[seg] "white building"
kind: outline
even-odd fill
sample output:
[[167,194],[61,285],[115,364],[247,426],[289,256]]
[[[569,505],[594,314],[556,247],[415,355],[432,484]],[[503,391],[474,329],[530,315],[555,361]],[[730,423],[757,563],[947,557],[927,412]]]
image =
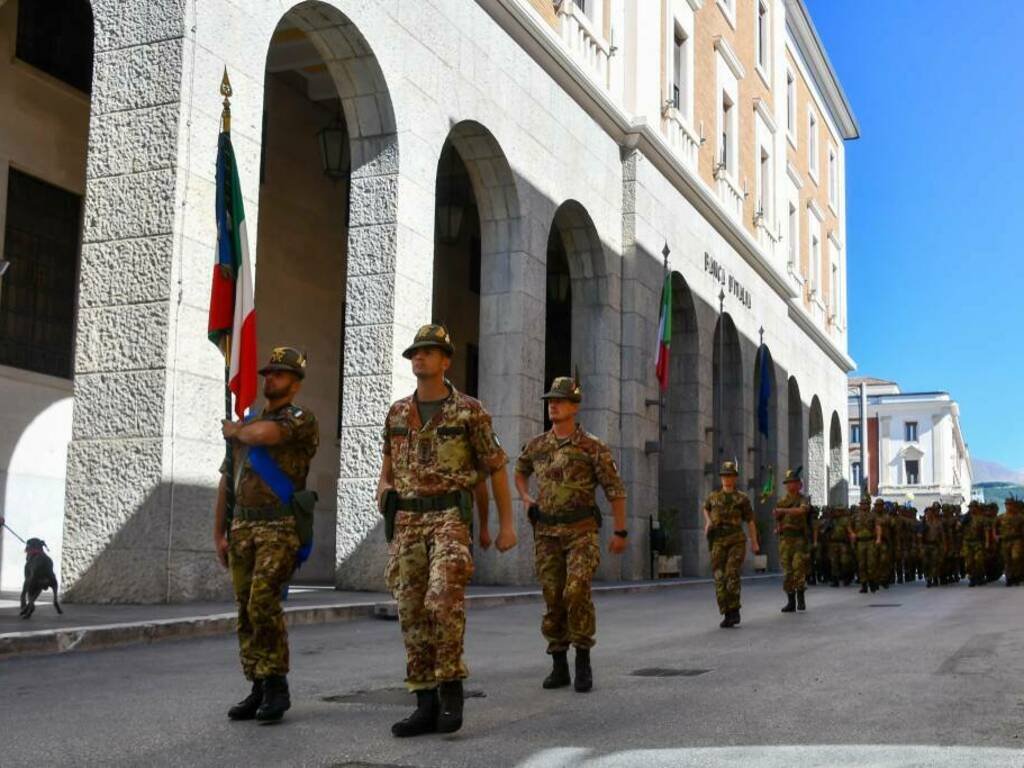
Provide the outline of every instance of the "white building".
[[865,481],[872,496],[899,503],[910,501],[920,510],[936,501],[948,504],[965,504],[972,499],[972,472],[968,448],[961,429],[958,404],[945,392],[902,392],[897,383],[871,378],[851,378],[849,388],[850,504],[856,504]]
[[[768,472],[803,463],[814,498],[844,496],[847,351],[845,141],[858,137],[857,123],[802,0],[288,0],[8,1],[0,4],[0,223],[9,263],[0,306],[1,499],[11,525],[24,535],[63,529],[62,575],[75,599],[147,601],[223,597],[228,582],[212,556],[210,513],[221,453],[222,362],[205,335],[214,242],[214,163],[225,67],[233,81],[232,128],[253,251],[261,353],[282,342],[307,348],[311,363],[301,402],[319,416],[323,438],[310,480],[321,496],[314,553],[302,575],[354,587],[380,587],[385,548],[373,499],[386,405],[414,385],[402,351],[417,326],[432,319],[449,323],[458,348],[453,381],[485,402],[510,452],[542,429],[541,395],[548,380],[578,364],[586,391],[582,423],[613,447],[629,491],[630,552],[601,563],[604,579],[634,579],[648,575],[647,519],[665,510],[677,515],[684,573],[708,573],[699,508],[723,458],[739,458],[745,488],[759,488]],[[674,288],[671,386],[662,399],[652,368],[666,243]],[[511,555],[480,554],[478,581],[517,583],[533,580],[528,523],[520,521],[521,546]],[[3,588],[17,587],[18,544],[8,537],[3,542]],[[771,380],[766,438],[758,433],[757,407],[762,369]],[[338,161],[323,165],[320,138]],[[34,482],[48,489],[26,502]]]

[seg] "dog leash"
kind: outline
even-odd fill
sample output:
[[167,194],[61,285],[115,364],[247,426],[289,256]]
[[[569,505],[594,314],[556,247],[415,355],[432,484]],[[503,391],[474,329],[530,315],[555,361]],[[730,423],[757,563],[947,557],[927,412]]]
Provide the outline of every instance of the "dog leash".
[[3,527],[5,528],[17,539],[24,544],[28,543],[16,533],[4,522]]

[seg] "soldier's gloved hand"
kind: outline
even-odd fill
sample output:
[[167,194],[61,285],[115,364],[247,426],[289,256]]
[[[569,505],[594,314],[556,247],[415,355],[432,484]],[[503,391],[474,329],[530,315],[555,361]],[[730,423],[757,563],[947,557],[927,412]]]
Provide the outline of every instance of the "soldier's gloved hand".
[[489,527],[485,525],[480,525],[478,534],[480,547],[484,550],[488,550],[493,542],[489,531]]
[[626,551],[626,539],[622,537],[613,534],[609,542],[608,551],[612,554],[619,555]]
[[513,548],[517,543],[517,537],[515,531],[510,527],[508,528],[502,528],[499,532],[496,542],[496,547],[499,552],[505,552]]

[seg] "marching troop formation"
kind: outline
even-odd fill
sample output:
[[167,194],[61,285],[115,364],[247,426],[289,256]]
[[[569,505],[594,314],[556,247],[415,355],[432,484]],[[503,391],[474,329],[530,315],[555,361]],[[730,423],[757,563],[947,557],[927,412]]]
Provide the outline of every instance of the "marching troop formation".
[[[391,726],[396,738],[457,731],[463,722],[465,591],[473,572],[472,543],[474,532],[482,550],[490,547],[488,480],[499,518],[495,546],[501,553],[517,545],[511,502],[509,458],[493,430],[490,416],[480,402],[454,389],[447,377],[455,347],[443,325],[424,325],[404,353],[418,382],[414,393],[390,405],[382,435],[382,466],[376,494],[390,550],[384,579],[396,599],[407,661],[405,683],[418,702],[411,715]],[[306,358],[298,349],[278,347],[262,371],[267,407],[247,422],[224,421],[222,433],[234,450],[224,464],[215,515],[215,551],[232,576],[238,608],[238,632],[243,672],[252,685],[251,693],[227,712],[232,720],[279,721],[290,706],[288,643],[280,596],[311,543],[314,495],[305,483],[320,436],[315,415],[293,403],[305,376]],[[1005,514],[997,516],[995,506],[972,503],[966,516],[956,506],[931,506],[920,521],[916,510],[865,497],[857,508],[815,508],[803,493],[800,468],[785,473],[785,492],[773,510],[786,596],[785,614],[806,610],[807,584],[851,585],[855,578],[863,594],[924,578],[929,587],[953,583],[967,576],[971,587],[998,579],[1005,572],[1008,586],[1020,584],[1024,573],[1024,503],[1011,498]],[[514,485],[533,529],[534,563],[546,606],[540,628],[552,668],[540,685],[546,690],[567,687],[584,694],[594,686],[590,650],[595,645],[597,625],[590,585],[601,558],[596,490],[600,487],[611,508],[614,526],[607,552],[616,556],[626,549],[626,491],[609,447],[575,422],[584,395],[577,376],[556,378],[543,398],[553,427],[524,444],[513,466]],[[741,571],[748,545],[755,555],[761,547],[751,499],[736,487],[739,472],[735,462],[725,461],[720,470],[721,487],[709,495],[702,508],[722,628],[740,624]],[[570,671],[568,652],[574,652],[574,670]]]

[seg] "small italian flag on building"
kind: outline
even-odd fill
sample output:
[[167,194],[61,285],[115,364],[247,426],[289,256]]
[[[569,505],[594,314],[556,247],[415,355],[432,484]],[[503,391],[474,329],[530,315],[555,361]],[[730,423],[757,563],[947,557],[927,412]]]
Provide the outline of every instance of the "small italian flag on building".
[[255,399],[257,387],[257,349],[253,281],[243,203],[234,153],[229,133],[223,131],[219,137],[216,170],[216,215],[218,236],[210,303],[208,336],[222,351],[228,371],[228,387],[235,397],[234,412],[241,419]]
[[663,287],[658,332],[656,364],[655,368],[661,391],[667,391],[669,380],[669,360],[672,331],[672,293],[671,272],[665,272]]

